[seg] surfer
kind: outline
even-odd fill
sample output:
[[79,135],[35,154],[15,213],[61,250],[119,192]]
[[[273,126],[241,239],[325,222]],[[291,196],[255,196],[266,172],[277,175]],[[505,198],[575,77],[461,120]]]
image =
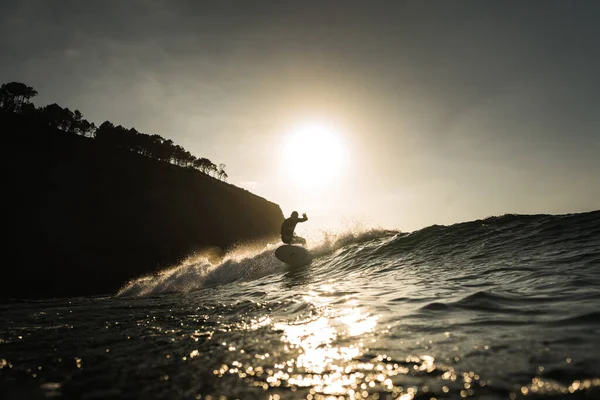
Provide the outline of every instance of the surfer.
[[284,220],[281,227],[281,239],[283,243],[290,245],[296,243],[298,243],[302,245],[306,245],[306,240],[303,238],[295,235],[294,232],[297,223],[304,222],[308,220],[306,213],[303,213],[301,218],[298,217],[298,211],[293,211],[290,217]]

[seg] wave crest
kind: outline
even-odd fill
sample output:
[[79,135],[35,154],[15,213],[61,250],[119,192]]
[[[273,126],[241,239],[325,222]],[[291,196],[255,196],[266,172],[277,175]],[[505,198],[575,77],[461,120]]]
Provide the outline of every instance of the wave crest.
[[[165,293],[180,292],[184,293],[204,288],[217,286],[241,280],[248,280],[257,279],[274,273],[287,271],[287,266],[275,257],[274,252],[281,243],[268,244],[261,248],[254,245],[240,245],[220,259],[214,255],[214,250],[209,254],[205,253],[194,255],[179,265],[165,269],[157,273],[132,280],[117,292],[117,296],[146,296]],[[384,236],[388,236],[397,232],[374,229],[361,231],[331,232],[322,232],[320,236],[309,238],[309,251],[313,259],[322,257],[347,246],[369,241]]]

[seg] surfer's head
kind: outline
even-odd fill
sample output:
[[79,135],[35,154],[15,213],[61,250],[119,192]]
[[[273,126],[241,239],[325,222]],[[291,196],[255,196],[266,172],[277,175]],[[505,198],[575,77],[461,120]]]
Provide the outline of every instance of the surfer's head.
[[294,218],[298,218],[298,213],[297,211],[293,211],[291,214],[291,217]]

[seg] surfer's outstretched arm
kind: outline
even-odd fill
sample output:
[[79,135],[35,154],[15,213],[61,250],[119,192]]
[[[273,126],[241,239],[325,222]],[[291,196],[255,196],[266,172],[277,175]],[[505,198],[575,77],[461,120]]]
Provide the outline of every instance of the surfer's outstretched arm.
[[303,213],[303,218],[300,218],[296,221],[300,222],[304,222],[308,220],[307,215],[306,217],[306,213]]

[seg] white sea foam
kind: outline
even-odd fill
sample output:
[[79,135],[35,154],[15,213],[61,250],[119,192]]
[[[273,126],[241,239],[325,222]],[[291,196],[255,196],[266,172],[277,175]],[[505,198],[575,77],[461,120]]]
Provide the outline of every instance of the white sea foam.
[[[282,243],[271,243],[261,247],[254,244],[240,245],[225,255],[218,262],[214,249],[190,257],[179,265],[164,269],[158,273],[138,278],[131,281],[118,291],[117,296],[144,296],[162,293],[181,292],[188,292],[204,288],[230,283],[235,281],[255,279],[275,273],[281,273],[287,270],[286,265],[277,259],[274,254],[275,249]],[[364,242],[383,235],[388,235],[392,232],[376,229],[357,231],[323,231],[307,238],[307,246],[313,258],[322,257],[350,244]]]

